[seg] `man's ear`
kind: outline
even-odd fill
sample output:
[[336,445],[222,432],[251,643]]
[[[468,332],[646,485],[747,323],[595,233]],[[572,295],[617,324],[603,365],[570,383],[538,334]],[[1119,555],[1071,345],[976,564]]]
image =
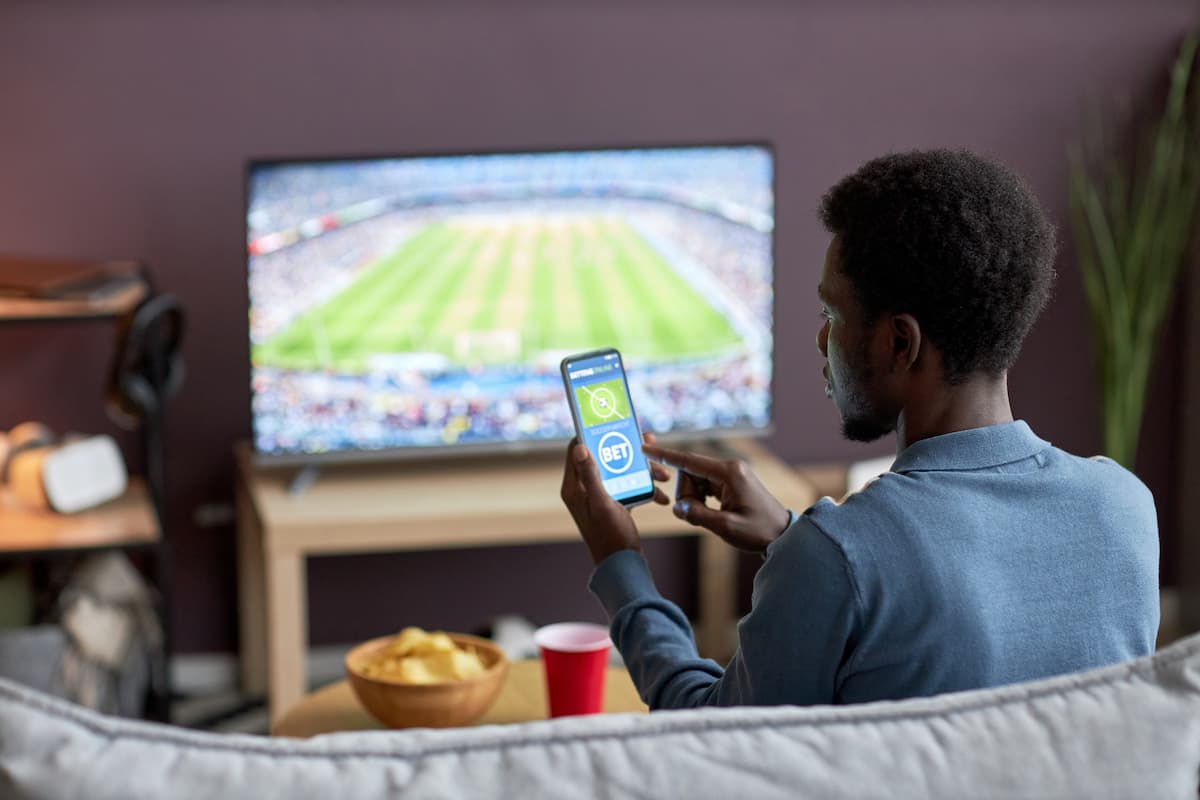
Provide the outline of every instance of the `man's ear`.
[[922,335],[919,323],[911,314],[903,313],[894,315],[890,319],[890,328],[892,360],[895,369],[905,371],[913,368],[921,351]]

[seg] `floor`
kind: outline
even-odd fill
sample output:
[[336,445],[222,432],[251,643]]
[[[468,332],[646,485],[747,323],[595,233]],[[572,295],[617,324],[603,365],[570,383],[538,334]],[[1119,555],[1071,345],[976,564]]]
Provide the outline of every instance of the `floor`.
[[176,697],[171,704],[171,723],[189,728],[227,733],[269,734],[269,716],[262,698],[247,697],[235,691],[189,697]]

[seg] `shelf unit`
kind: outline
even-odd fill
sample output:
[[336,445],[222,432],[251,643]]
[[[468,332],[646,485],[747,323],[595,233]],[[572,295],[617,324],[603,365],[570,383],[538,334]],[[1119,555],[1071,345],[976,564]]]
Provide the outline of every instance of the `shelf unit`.
[[[24,508],[5,490],[0,490],[0,558],[7,560],[33,560],[63,557],[83,552],[110,549],[145,552],[149,555],[148,578],[158,595],[159,614],[163,633],[163,649],[152,665],[151,692],[147,699],[146,717],[168,722],[170,693],[169,662],[173,640],[170,621],[169,538],[166,533],[166,486],[161,467],[150,480],[132,478],[122,496],[98,507],[70,515]],[[124,276],[113,290],[97,292],[92,299],[49,299],[0,296],[0,326],[37,322],[70,323],[113,322],[133,312],[154,293],[148,280],[141,276],[132,280]],[[142,448],[146,465],[164,464],[162,435],[148,436],[143,425]],[[154,429],[161,432],[163,419],[155,420]]]
[[36,554],[51,552],[67,552],[97,549],[152,547],[161,541],[161,532],[145,482],[134,478],[122,496],[95,508],[75,514],[60,514],[28,508],[15,499],[7,489],[0,490],[0,555]]
[[64,321],[114,318],[130,312],[151,295],[150,285],[143,281],[133,281],[114,291],[92,300],[79,300],[39,299],[0,296],[0,323],[9,323],[43,321]]

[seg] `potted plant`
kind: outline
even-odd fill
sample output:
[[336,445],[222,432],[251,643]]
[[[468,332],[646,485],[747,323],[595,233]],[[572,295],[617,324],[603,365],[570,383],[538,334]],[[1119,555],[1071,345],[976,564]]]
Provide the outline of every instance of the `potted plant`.
[[1148,379],[1157,338],[1195,230],[1200,196],[1200,109],[1191,80],[1200,32],[1187,36],[1172,67],[1165,105],[1156,124],[1142,132],[1134,148],[1121,148],[1100,126],[1095,137],[1071,149],[1070,188],[1071,220],[1089,313],[1102,420],[1103,452],[1130,470],[1134,465]]

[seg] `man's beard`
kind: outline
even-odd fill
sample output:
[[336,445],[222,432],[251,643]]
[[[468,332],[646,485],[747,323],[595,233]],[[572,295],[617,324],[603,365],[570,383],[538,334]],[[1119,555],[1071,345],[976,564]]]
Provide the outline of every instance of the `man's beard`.
[[842,423],[842,432],[844,437],[850,441],[863,442],[873,442],[895,431],[895,424],[882,421],[863,416],[861,417],[844,417]]
[[895,431],[895,420],[887,420],[872,414],[869,403],[864,400],[861,388],[870,385],[873,375],[868,346],[868,341],[864,338],[854,351],[856,363],[851,373],[857,373],[857,378],[844,400],[844,404],[854,410],[842,414],[842,433],[847,440],[859,442],[873,442]]

